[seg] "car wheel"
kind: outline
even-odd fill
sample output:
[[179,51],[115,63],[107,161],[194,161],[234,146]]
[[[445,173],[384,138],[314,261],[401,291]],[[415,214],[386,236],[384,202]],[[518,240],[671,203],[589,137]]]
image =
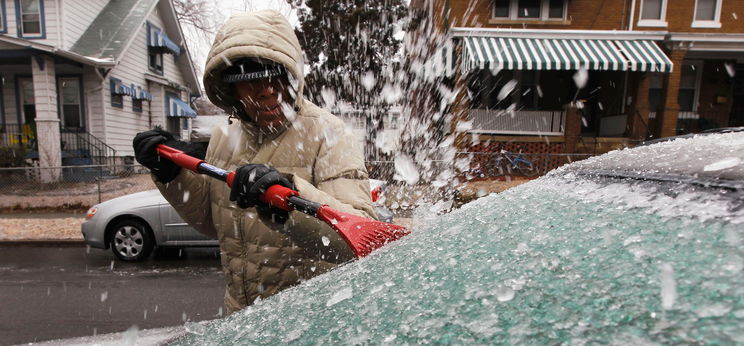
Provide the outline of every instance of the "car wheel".
[[124,220],[119,222],[112,228],[111,241],[110,245],[113,252],[119,259],[126,261],[141,261],[148,257],[154,248],[154,240],[148,226],[141,222],[136,220]]

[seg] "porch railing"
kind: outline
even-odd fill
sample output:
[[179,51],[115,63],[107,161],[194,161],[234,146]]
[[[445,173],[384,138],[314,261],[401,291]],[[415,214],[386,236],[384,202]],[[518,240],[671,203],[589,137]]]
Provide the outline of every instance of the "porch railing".
[[[111,147],[98,138],[82,129],[60,129],[60,147],[63,159],[82,159],[76,163],[83,164],[109,165],[115,164],[116,150]],[[0,147],[4,147],[23,148],[31,158],[38,157],[37,133],[35,127],[31,124],[6,124],[0,128]]]
[[111,147],[98,138],[82,129],[61,129],[60,133],[61,147],[63,154],[63,159],[65,154],[70,157],[81,158],[91,158],[90,164],[105,165],[110,165],[115,164],[116,150]]
[[557,111],[543,110],[532,111],[526,110],[515,111],[501,110],[473,109],[469,113],[473,128],[469,131],[473,133],[492,134],[523,135],[563,135],[564,131],[565,116],[565,112],[561,110]]

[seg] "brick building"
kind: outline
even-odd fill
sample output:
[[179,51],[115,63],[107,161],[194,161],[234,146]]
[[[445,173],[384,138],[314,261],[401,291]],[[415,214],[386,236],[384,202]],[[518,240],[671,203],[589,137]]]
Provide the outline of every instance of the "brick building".
[[736,0],[411,0],[412,32],[408,46],[412,65],[422,65],[430,87],[418,87],[411,110],[415,116],[424,116],[440,107],[430,95],[437,84],[450,86],[455,94],[446,110],[451,121],[444,130],[456,135],[459,149],[469,151],[520,150],[537,153],[601,153],[615,148],[632,145],[645,139],[701,131],[713,127],[744,126],[744,1]]

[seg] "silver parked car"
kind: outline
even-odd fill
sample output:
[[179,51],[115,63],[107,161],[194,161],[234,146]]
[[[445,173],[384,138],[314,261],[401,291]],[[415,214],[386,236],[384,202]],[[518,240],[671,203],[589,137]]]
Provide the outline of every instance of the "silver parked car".
[[[218,246],[218,240],[211,239],[195,230],[182,219],[175,210],[162,196],[158,190],[155,189],[115,198],[91,207],[86,214],[86,218],[81,227],[85,242],[92,247],[104,249],[110,248],[119,259],[126,261],[138,261],[147,258],[155,247],[176,247],[174,248]],[[382,205],[385,182],[371,179],[370,183],[373,189],[374,205],[380,221],[393,223],[393,213]]]
[[86,243],[92,247],[104,249],[111,248],[114,254],[120,259],[127,261],[136,261],[146,259],[155,247],[191,247],[218,246],[218,241],[210,238],[198,232],[187,224],[177,213],[173,207],[162,197],[160,191],[154,189],[112,199],[91,207],[88,211],[81,228]]

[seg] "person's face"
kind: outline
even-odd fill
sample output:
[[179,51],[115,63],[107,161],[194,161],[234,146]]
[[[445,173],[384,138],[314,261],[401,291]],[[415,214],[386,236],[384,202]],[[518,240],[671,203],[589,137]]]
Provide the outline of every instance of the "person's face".
[[294,100],[290,93],[290,86],[287,76],[278,76],[280,77],[265,78],[235,83],[235,89],[239,100],[243,106],[246,114],[262,128],[277,127],[286,120],[286,114],[284,114],[284,109],[291,109],[294,104]]

